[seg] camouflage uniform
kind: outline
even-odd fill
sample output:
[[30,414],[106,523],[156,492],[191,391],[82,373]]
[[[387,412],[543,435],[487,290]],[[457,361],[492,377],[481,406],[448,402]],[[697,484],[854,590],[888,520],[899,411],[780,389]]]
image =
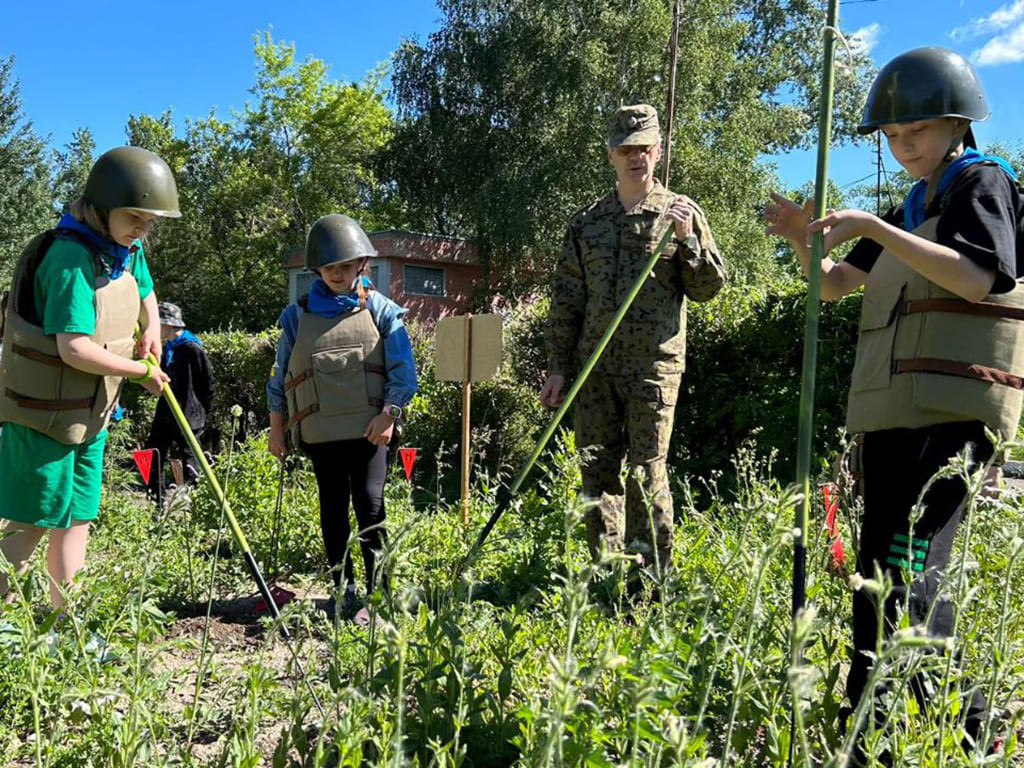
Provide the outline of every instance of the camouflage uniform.
[[[685,358],[685,296],[701,302],[712,298],[722,286],[726,274],[707,220],[696,204],[687,199],[694,211],[693,225],[697,248],[675,240],[668,246],[577,397],[575,425],[577,446],[583,457],[583,491],[597,505],[586,513],[587,537],[592,554],[597,554],[602,536],[608,549],[632,548],[647,552],[645,560],[652,562],[652,544],[656,546],[659,563],[670,564],[673,526],[673,505],[667,478],[666,459]],[[591,353],[671,222],[662,217],[676,196],[657,182],[646,198],[629,210],[624,209],[615,191],[576,214],[569,223],[554,281],[548,333],[548,374],[565,376],[567,383]],[[629,464],[625,489],[622,480],[622,460],[628,456]]]

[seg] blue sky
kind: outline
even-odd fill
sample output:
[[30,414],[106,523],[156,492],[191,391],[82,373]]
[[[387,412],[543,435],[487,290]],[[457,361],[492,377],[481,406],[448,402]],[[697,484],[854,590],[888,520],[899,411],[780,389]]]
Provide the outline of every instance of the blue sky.
[[[55,147],[64,146],[77,126],[89,126],[101,150],[124,142],[124,128],[129,114],[159,113],[170,106],[178,120],[202,116],[215,109],[223,116],[243,105],[253,78],[252,35],[271,26],[276,39],[295,42],[300,58],[311,54],[329,63],[334,78],[358,80],[382,61],[408,36],[424,38],[438,25],[439,13],[432,0],[333,0],[249,0],[245,3],[185,0],[173,3],[130,3],[123,0],[93,0],[89,3],[5,1],[0,26],[0,57],[13,54],[26,114]],[[943,44],[974,58],[986,86],[993,111],[993,119],[975,128],[981,144],[996,140],[1013,144],[1024,140],[1024,102],[1019,96],[1024,76],[1024,0],[858,0],[841,5],[841,28],[857,44],[866,46],[878,65],[904,50],[921,45]],[[872,172],[873,143],[834,150],[831,177],[842,186]],[[813,178],[815,157],[811,151],[775,158],[785,183],[796,187]]]
[[[973,60],[985,87],[992,112],[990,121],[975,124],[975,133],[981,146],[997,141],[1013,146],[1024,141],[1024,102],[1020,97],[1024,74],[1024,0],[863,0],[842,3],[840,25],[847,38],[867,47],[876,65],[880,66],[903,51],[924,45],[940,45],[954,49]],[[839,186],[845,186],[873,172],[875,152],[873,141],[835,148],[831,153],[830,176]],[[792,187],[814,179],[816,156],[815,152],[801,152],[776,158],[782,178]],[[886,169],[894,170],[898,167],[884,148]]]

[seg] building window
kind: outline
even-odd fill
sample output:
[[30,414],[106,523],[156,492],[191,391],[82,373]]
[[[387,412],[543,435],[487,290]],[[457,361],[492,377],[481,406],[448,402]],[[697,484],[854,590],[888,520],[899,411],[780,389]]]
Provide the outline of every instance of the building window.
[[295,282],[296,289],[295,294],[296,298],[308,293],[313,282],[317,277],[316,273],[304,269],[296,273]]
[[445,297],[445,270],[441,268],[409,265],[404,265],[403,293],[410,294],[438,296]]
[[374,264],[369,267],[369,277],[375,289],[379,290],[379,273],[380,275],[379,265]]

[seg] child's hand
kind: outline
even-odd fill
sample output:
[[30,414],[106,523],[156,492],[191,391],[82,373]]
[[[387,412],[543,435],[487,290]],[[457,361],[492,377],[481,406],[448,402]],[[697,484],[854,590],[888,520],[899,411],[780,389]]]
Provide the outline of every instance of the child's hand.
[[139,382],[141,386],[154,396],[160,396],[166,383],[169,381],[169,376],[163,370],[158,367],[154,366],[151,375]]
[[160,339],[160,329],[159,324],[151,324],[142,334],[136,342],[136,357],[146,359],[152,354],[155,360],[160,360],[162,352],[162,347]]
[[268,438],[268,450],[270,454],[282,461],[288,453],[285,432],[280,426],[275,426],[272,422]]
[[374,417],[368,425],[363,436],[373,444],[378,446],[383,445],[387,445],[391,440],[395,422],[391,417],[381,413]]
[[823,218],[810,222],[806,229],[808,240],[815,232],[824,232],[824,254],[828,253],[835,247],[850,240],[863,237],[872,237],[876,231],[876,225],[882,222],[876,215],[854,209],[847,209],[831,212]]
[[811,221],[813,204],[811,200],[804,201],[803,206],[779,194],[771,193],[773,202],[765,205],[763,211],[763,218],[768,225],[765,230],[766,234],[778,236],[783,238],[792,243],[806,246],[808,242],[807,228]]

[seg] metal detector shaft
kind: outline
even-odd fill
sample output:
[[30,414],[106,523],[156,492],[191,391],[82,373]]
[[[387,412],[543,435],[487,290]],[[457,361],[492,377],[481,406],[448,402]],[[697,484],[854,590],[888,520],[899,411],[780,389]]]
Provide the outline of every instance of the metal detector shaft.
[[636,280],[593,351],[582,367],[576,379],[539,440],[530,456],[511,485],[500,493],[495,510],[481,531],[476,541],[460,565],[456,573],[457,577],[476,556],[494,526],[510,504],[512,499],[519,490],[533,466],[541,454],[591,372],[596,365],[612,337],[673,236],[674,227],[671,223]]
[[[195,458],[216,496],[224,512],[234,539],[241,550],[248,569],[262,596],[272,617],[276,620],[280,619],[280,612],[254,558],[246,538],[214,473],[184,415],[168,382],[163,388],[162,395],[168,404]],[[326,716],[325,710],[315,692],[291,643],[291,636],[287,628],[283,623],[278,623],[295,664],[321,716]],[[152,354],[148,357],[151,363],[158,364]]]
[[[792,642],[796,643],[796,620],[806,601],[806,557],[809,534],[811,494],[810,489],[810,475],[815,385],[820,308],[821,266],[824,255],[824,235],[819,231],[813,236],[809,265],[798,434],[797,473],[796,481],[802,495],[795,514],[795,526],[799,533],[795,537],[792,582],[792,611],[793,623]],[[835,42],[838,32],[839,0],[829,0],[825,33],[818,134],[819,133],[815,187],[814,218],[821,219],[826,212],[829,157],[832,129]],[[793,766],[796,755],[796,727],[799,703],[794,695],[792,702],[789,764]]]

